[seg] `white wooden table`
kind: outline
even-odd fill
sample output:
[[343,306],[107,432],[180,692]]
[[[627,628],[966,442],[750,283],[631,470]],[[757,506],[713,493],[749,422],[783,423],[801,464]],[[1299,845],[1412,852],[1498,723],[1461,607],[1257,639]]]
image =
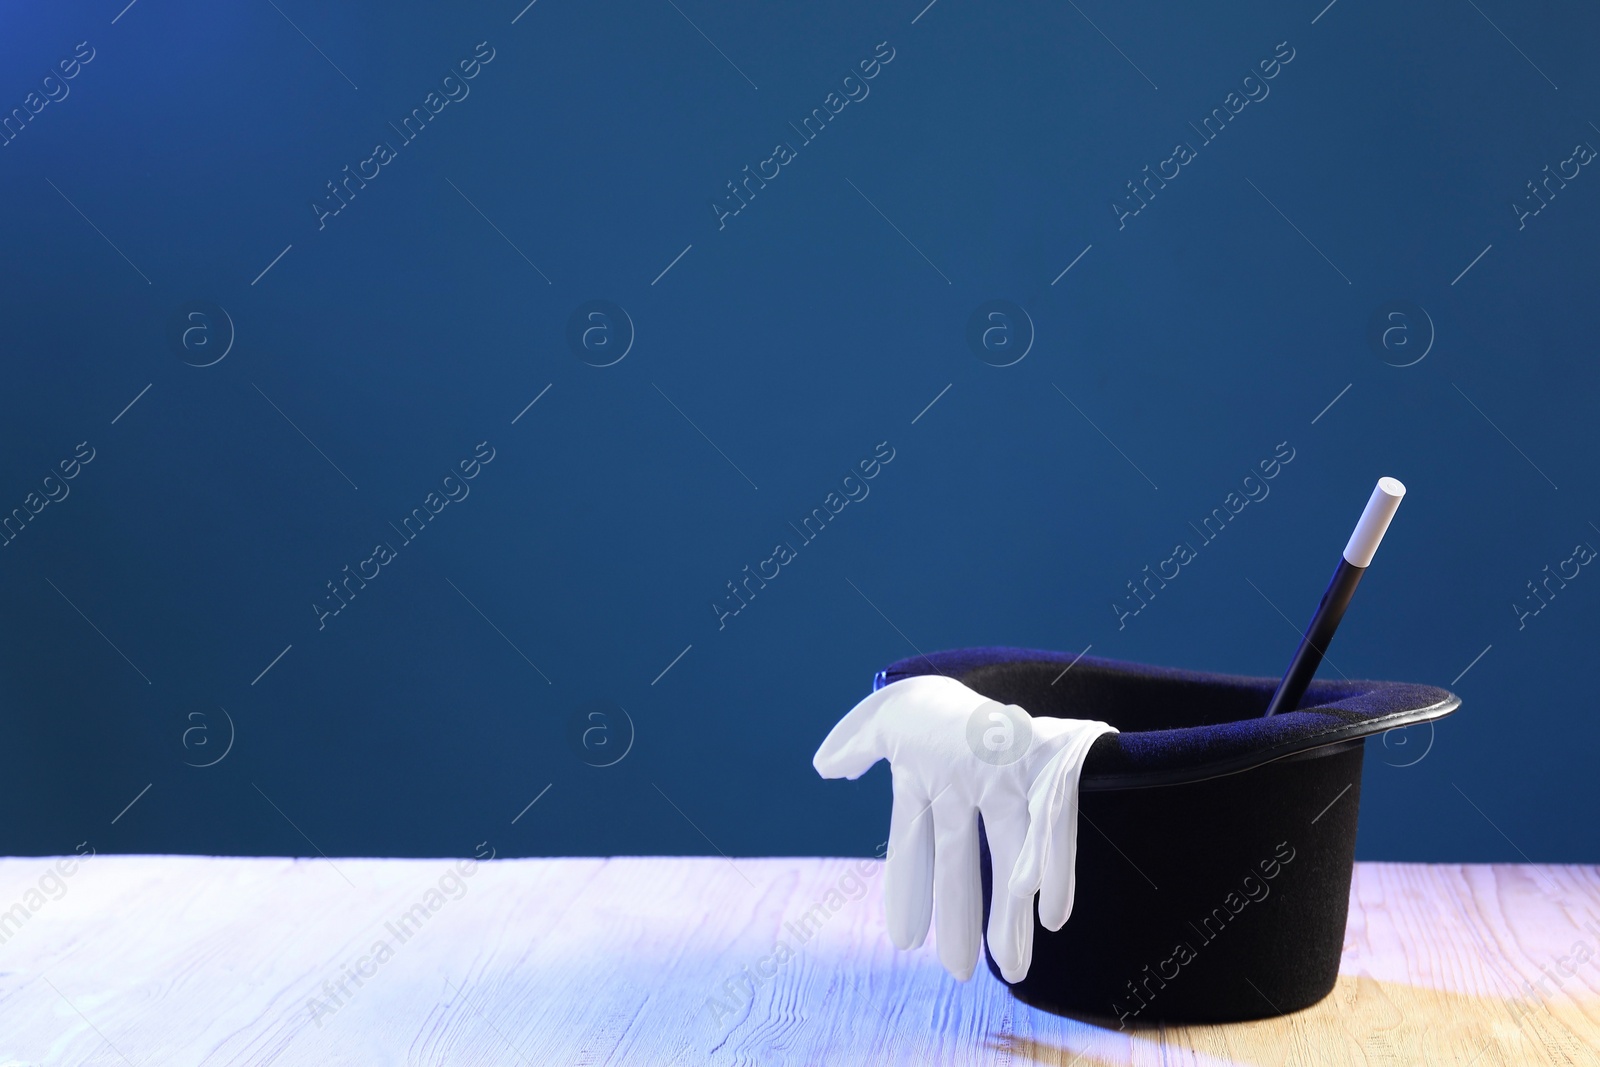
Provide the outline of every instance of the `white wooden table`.
[[[305,860],[95,856],[63,878],[47,859],[0,859],[0,984],[0,1065],[469,1064],[1131,1064],[1600,1064],[1600,869],[1586,867],[1359,865],[1339,986],[1324,1003],[1294,1016],[1254,1023],[1118,1032],[1026,1008],[983,970],[964,986],[945,976],[930,944],[912,954],[894,951],[883,928],[880,866],[874,861],[823,859],[583,859],[496,861],[460,869],[449,860]],[[785,928],[820,903],[828,913],[805,944]],[[751,996],[731,995],[745,967],[764,974]],[[795,947],[792,959],[772,959],[778,939]]]

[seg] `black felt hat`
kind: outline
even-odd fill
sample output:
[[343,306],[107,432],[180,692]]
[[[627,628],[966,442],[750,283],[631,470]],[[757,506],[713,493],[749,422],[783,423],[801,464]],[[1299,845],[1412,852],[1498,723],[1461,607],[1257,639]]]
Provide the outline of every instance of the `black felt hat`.
[[[1100,737],[1088,754],[1081,777],[1075,908],[1066,926],[1053,933],[1035,921],[1033,961],[1025,979],[1008,985],[1019,999],[1044,1010],[1108,1019],[1117,1025],[1242,1020],[1276,1015],[1310,1006],[1331,992],[1338,974],[1352,878],[1364,737],[1446,716],[1460,705],[1459,697],[1437,687],[1381,681],[1315,680],[1297,711],[1261,718],[1279,679],[1196,672],[1049,651],[978,647],[904,659],[878,673],[875,688],[915,675],[946,674],[992,700],[1020,706],[1033,715],[1102,720],[1121,732]],[[985,912],[991,892],[987,844],[982,858]]]

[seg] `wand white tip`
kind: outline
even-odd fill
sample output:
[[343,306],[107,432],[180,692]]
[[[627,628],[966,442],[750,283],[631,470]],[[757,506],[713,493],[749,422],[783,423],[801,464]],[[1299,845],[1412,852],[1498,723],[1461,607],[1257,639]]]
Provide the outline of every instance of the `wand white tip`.
[[1363,568],[1369,566],[1382,539],[1406,491],[1402,483],[1393,477],[1382,477],[1378,481],[1357,525],[1343,552],[1344,559],[1353,566]]

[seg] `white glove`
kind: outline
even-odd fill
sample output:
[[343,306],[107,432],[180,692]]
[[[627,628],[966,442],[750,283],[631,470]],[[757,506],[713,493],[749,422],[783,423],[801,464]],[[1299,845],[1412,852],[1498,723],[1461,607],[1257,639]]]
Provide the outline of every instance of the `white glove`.
[[1034,895],[1040,892],[1039,919],[1051,931],[1062,927],[1073,907],[1079,775],[1089,748],[1100,735],[1116,730],[1103,722],[1031,716],[1016,705],[1000,705],[947,676],[926,674],[894,682],[863,699],[834,727],[815,755],[813,764],[824,778],[857,778],[881,758],[891,761],[893,804],[885,872],[886,911],[891,940],[902,950],[923,944],[936,900],[939,959],[952,975],[965,982],[974,971],[981,943],[982,909],[977,816],[981,813],[992,860],[993,894],[987,934],[991,954],[1007,982],[1023,979],[1031,963]]

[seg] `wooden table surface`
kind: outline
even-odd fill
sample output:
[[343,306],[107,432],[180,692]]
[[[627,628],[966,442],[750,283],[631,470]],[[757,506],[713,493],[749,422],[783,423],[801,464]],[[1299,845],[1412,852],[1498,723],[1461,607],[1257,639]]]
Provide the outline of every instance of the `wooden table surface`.
[[[896,952],[884,932],[880,865],[862,860],[646,858],[494,861],[238,859],[94,856],[62,875],[48,859],[0,859],[0,978],[0,1065],[456,1064],[1084,1064],[1552,1064],[1600,1062],[1600,868],[1358,864],[1340,981],[1332,996],[1306,1012],[1256,1023],[1119,1031],[1026,1008],[983,970],[963,985],[942,972],[931,943],[912,953]],[[787,923],[821,903],[839,908],[782,964],[769,958]],[[745,967],[767,973],[748,998],[727,993]]]

